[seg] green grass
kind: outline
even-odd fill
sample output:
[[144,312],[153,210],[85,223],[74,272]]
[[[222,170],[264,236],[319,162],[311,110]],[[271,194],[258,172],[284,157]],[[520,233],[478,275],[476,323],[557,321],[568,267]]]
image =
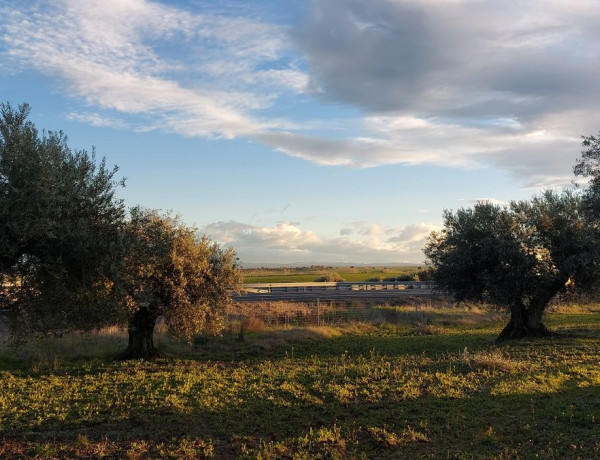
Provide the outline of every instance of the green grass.
[[303,282],[314,282],[320,277],[333,272],[337,273],[347,282],[364,282],[371,279],[378,278],[382,279],[407,275],[412,274],[418,271],[420,267],[414,266],[408,266],[404,267],[340,267],[318,268],[305,267],[301,268],[261,269],[247,269],[243,270],[244,282],[249,284],[262,283]]
[[34,341],[17,350],[0,346],[0,388],[0,458],[24,456],[43,458],[100,457],[123,458],[445,458],[600,458],[600,312],[584,307],[549,314],[547,324],[563,335],[543,340],[513,342],[498,347],[492,343],[506,319],[477,310],[457,314],[429,309],[416,323],[412,317],[394,324],[364,325],[250,332],[242,343],[233,336],[209,339],[190,349],[161,336],[161,346],[170,357],[153,362],[111,362],[110,353],[124,345],[124,336],[112,331],[110,337],[101,334]]

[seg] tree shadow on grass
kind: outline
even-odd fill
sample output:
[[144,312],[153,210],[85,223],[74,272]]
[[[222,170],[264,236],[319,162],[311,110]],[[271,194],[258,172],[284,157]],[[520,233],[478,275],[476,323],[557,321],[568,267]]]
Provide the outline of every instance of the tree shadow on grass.
[[[513,376],[509,386],[521,379],[522,388],[502,390],[518,394],[493,395],[493,389],[505,377],[489,378],[484,386],[463,389],[460,397],[438,396],[425,380],[412,396],[402,396],[402,392],[378,395],[376,385],[370,394],[357,393],[344,396],[344,381],[324,373],[324,384],[336,387],[327,391],[310,387],[315,382],[297,377],[287,382],[283,373],[281,387],[270,387],[267,396],[246,394],[239,403],[235,399],[210,411],[197,402],[172,407],[160,401],[155,408],[143,406],[122,413],[107,407],[104,415],[70,415],[67,421],[47,420],[31,429],[6,422],[0,433],[0,444],[25,445],[24,455],[43,455],[30,446],[58,446],[58,457],[99,456],[91,450],[108,442],[107,453],[122,458],[132,449],[142,449],[141,457],[164,456],[163,446],[175,456],[192,458],[212,450],[217,458],[262,455],[275,458],[298,455],[309,457],[447,457],[461,458],[482,457],[532,457],[537,454],[550,458],[571,457],[600,458],[598,386],[579,388],[575,376],[554,393],[530,393],[526,377]],[[282,345],[249,359],[234,354],[211,364],[236,368],[244,358],[247,366],[270,362],[275,366],[300,360],[299,368],[315,357],[323,365],[340,362],[345,355],[353,359],[361,356],[388,361],[416,355],[413,365],[405,367],[406,372],[418,371],[435,379],[438,373],[453,368],[449,374],[467,379],[473,368],[453,358],[427,361],[431,358],[461,354],[467,347],[470,353],[500,349],[516,356],[549,347],[554,354],[576,352],[591,338],[597,338],[596,332],[577,331],[578,342],[566,337],[536,340],[535,348],[520,340],[499,347],[490,347],[496,334],[487,327],[458,334],[454,332],[428,336],[414,336],[405,331],[381,331],[371,334],[307,340],[293,345]],[[163,360],[156,363],[135,362],[51,372],[51,376],[84,376],[124,370],[167,373],[174,360]],[[560,378],[570,373],[549,363],[542,378]],[[205,366],[201,357],[196,361],[188,361],[189,366]],[[347,383],[354,384],[357,378],[349,372]],[[301,397],[293,393],[293,385],[300,386]],[[283,387],[285,383],[292,383],[292,389]],[[175,384],[168,390],[177,394]]]
[[193,407],[133,411],[124,418],[72,423],[48,421],[29,432],[4,431],[5,440],[37,444],[44,443],[81,449],[81,438],[93,445],[109,440],[116,455],[122,455],[134,445],[147,444],[145,452],[149,457],[160,454],[160,445],[180,446],[184,440],[210,442],[216,458],[233,458],[247,454],[253,458],[261,452],[275,457],[301,455],[312,457],[340,458],[362,456],[384,458],[488,458],[494,456],[505,458],[530,458],[537,455],[548,458],[597,458],[600,454],[600,401],[597,385],[581,389],[573,382],[552,393],[513,394],[494,396],[484,391],[460,398],[438,397],[425,391],[418,398],[400,399],[384,397],[372,402],[360,397],[346,402],[333,398],[314,405],[283,392],[274,399],[255,398],[210,412]]
[[415,335],[411,328],[405,328],[398,330],[392,330],[387,333],[347,334],[335,337],[324,337],[316,333],[304,332],[301,339],[295,338],[295,330],[278,331],[276,339],[272,339],[266,334],[252,338],[245,342],[237,342],[231,339],[223,338],[197,346],[184,355],[188,358],[201,362],[219,360],[236,362],[241,361],[250,361],[254,362],[287,357],[305,358],[315,356],[320,358],[337,357],[344,353],[355,355],[368,355],[374,353],[390,357],[411,354],[420,354],[431,356],[460,351],[466,348],[479,349],[493,344],[497,334],[495,330],[490,333],[489,328],[481,330],[474,329],[466,331],[448,333],[444,332],[428,335]]

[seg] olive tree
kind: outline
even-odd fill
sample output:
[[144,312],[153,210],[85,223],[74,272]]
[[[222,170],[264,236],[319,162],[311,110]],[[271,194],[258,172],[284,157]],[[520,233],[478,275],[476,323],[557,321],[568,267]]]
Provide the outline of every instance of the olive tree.
[[582,143],[583,148],[581,155],[573,169],[575,175],[586,178],[590,181],[584,191],[584,198],[585,208],[590,225],[597,226],[600,219],[600,133],[598,137],[594,136],[584,136]]
[[581,195],[570,191],[559,193],[548,191],[528,201],[513,202],[505,207],[487,203],[478,203],[473,208],[444,213],[444,229],[431,234],[424,251],[433,272],[434,279],[440,288],[460,300],[486,301],[509,308],[510,320],[497,340],[550,335],[543,322],[543,315],[552,299],[569,286],[584,288],[593,282],[596,271],[594,240],[584,215]]
[[63,132],[40,134],[28,119],[29,107],[25,104],[16,109],[7,104],[0,104],[0,310],[9,313],[13,333],[27,335],[34,331],[90,330],[109,325],[129,325],[129,345],[124,357],[151,357],[157,354],[152,337],[157,318],[162,317],[173,334],[189,339],[199,332],[218,332],[223,326],[225,308],[230,299],[230,291],[240,280],[236,257],[232,249],[223,249],[207,238],[197,236],[194,228],[187,227],[178,219],[134,207],[128,217],[122,200],[116,198],[116,190],[125,183],[114,179],[118,168],[108,169],[104,159],[98,163],[93,152],[70,150]]
[[108,169],[104,159],[97,163],[94,153],[72,150],[67,144],[67,137],[61,132],[39,133],[33,123],[27,120],[30,108],[25,104],[15,109],[9,104],[0,104],[0,308],[10,313],[14,332],[95,328],[112,323],[122,310],[116,301],[115,281],[123,267],[123,236],[125,212],[123,202],[116,198],[115,192],[124,182],[114,179],[118,168]]
[[150,358],[158,354],[153,342],[153,333],[158,317],[163,319],[167,327],[174,335],[190,340],[195,335],[201,333],[218,333],[224,328],[225,308],[231,300],[230,292],[242,281],[236,257],[232,249],[224,249],[206,237],[199,237],[195,228],[186,226],[178,219],[152,211],[135,208],[131,212],[131,218],[128,224],[129,252],[127,256],[126,293],[126,303],[129,314],[129,343],[123,358]]

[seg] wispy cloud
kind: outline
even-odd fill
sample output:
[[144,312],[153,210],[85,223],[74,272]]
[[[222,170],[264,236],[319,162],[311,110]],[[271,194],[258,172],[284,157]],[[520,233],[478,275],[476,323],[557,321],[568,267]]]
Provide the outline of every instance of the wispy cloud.
[[303,75],[297,68],[261,69],[264,63],[280,59],[286,53],[285,32],[282,27],[241,18],[194,14],[158,3],[141,0],[108,0],[101,2],[74,0],[64,0],[59,2],[25,2],[17,7],[3,6],[1,11],[5,18],[2,22],[5,62],[3,70],[32,67],[56,79],[68,94],[81,98],[89,108],[105,111],[86,118],[94,120],[105,119],[115,113],[141,115],[141,124],[150,129],[158,128],[189,136],[232,137],[263,131],[275,123],[271,120],[263,124],[252,112],[270,106],[274,92],[257,83],[268,74],[268,83],[287,89],[301,90]]
[[[511,172],[525,186],[534,187],[566,183],[579,148],[579,135],[595,132],[600,97],[600,10],[595,0],[527,0],[522,2],[415,0],[315,0],[308,5],[306,16],[293,27],[270,23],[242,14],[245,9],[216,9],[203,5],[182,9],[165,2],[142,0],[79,0],[0,2],[0,69],[6,73],[33,68],[53,79],[60,89],[83,104],[69,116],[96,125],[138,130],[162,130],[182,135],[210,138],[232,138],[242,136],[259,141],[274,149],[317,164],[363,168],[392,164],[428,164],[467,168],[491,167]],[[364,116],[336,122],[335,133],[315,116],[275,115],[284,112],[278,104],[300,95],[317,112],[320,104],[356,108]]]

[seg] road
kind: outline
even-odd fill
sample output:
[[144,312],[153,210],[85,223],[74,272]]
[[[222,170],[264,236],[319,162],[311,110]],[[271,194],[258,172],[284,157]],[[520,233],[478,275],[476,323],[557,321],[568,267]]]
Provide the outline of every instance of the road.
[[385,301],[405,299],[411,297],[424,297],[433,295],[431,287],[418,285],[400,286],[389,283],[339,283],[338,287],[335,283],[318,284],[314,283],[287,283],[282,285],[275,284],[262,286],[254,285],[245,285],[244,291],[233,295],[234,300],[240,302],[271,301],[303,301],[330,300],[379,299]]

